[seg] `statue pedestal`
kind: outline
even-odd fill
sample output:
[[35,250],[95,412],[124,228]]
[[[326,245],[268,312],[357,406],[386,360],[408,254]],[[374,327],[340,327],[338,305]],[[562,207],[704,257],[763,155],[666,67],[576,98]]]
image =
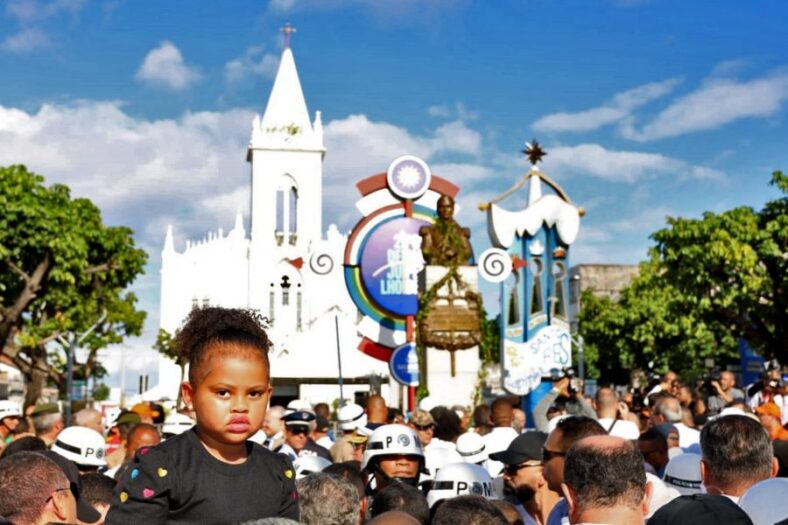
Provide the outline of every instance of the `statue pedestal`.
[[[431,396],[445,406],[450,406],[454,404],[469,405],[474,391],[477,385],[481,363],[477,344],[470,347],[453,351],[427,346],[427,385]],[[457,332],[461,334],[479,329],[477,304],[464,298],[467,291],[478,295],[478,273],[475,266],[460,266],[457,271],[466,288],[458,289],[453,280],[439,288],[430,309],[431,316],[427,319],[433,322],[431,328]],[[419,294],[425,293],[448,274],[449,268],[441,266],[426,266],[419,276]]]
[[[449,268],[442,266],[427,265],[419,274],[419,292],[424,293],[444,277],[447,273]],[[461,279],[468,285],[468,290],[478,293],[478,272],[476,266],[459,266],[457,269]],[[449,295],[450,291],[448,285],[445,285],[438,290],[438,296],[444,296]]]

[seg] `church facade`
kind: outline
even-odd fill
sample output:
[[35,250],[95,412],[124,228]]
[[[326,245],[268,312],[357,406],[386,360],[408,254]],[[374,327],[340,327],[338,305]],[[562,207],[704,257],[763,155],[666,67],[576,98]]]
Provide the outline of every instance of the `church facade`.
[[[337,380],[339,373],[338,347],[345,384],[343,397],[352,399],[353,391],[367,390],[370,376],[388,376],[388,365],[357,350],[359,339],[356,328],[358,312],[345,287],[342,263],[346,237],[332,224],[324,235],[322,221],[322,169],[325,150],[320,112],[310,119],[292,52],[288,45],[283,51],[280,64],[264,114],[255,116],[246,159],[251,165],[251,195],[250,228],[247,234],[241,213],[236,216],[234,227],[227,233],[220,229],[198,242],[187,242],[184,252],[176,252],[172,229],[168,228],[162,253],[161,280],[161,328],[174,333],[192,308],[208,305],[255,309],[270,320],[269,335],[274,344],[270,356],[275,393],[286,398],[298,397],[314,402],[330,402],[340,396]],[[181,372],[172,361],[162,357],[159,364],[159,383],[146,398],[176,398]],[[383,384],[385,396],[389,391],[387,378]]]

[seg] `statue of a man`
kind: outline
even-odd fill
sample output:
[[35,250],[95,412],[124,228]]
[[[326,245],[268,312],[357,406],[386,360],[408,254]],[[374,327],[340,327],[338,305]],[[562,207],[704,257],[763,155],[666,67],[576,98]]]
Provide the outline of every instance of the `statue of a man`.
[[472,248],[469,241],[470,235],[470,229],[461,227],[453,218],[454,208],[454,201],[452,197],[447,195],[442,195],[437,202],[438,219],[434,225],[421,227],[419,233],[422,237],[421,250],[426,264],[441,266],[460,266],[468,264],[473,255]]

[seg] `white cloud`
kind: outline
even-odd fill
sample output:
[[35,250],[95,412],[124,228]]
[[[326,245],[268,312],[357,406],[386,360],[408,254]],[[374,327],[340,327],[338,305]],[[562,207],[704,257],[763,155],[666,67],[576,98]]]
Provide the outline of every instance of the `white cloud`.
[[3,50],[15,53],[23,53],[46,47],[50,45],[50,41],[44,31],[36,27],[32,27],[23,29],[16,33],[5,38],[0,46]]
[[670,93],[681,81],[678,77],[658,82],[650,83],[616,94],[612,99],[602,106],[574,113],[562,112],[547,115],[537,120],[532,126],[536,131],[549,132],[578,132],[591,131],[607,125],[618,123],[630,116],[633,110]]
[[36,0],[7,0],[5,12],[10,16],[23,23],[29,23],[42,20],[56,15],[65,12],[75,15],[79,13],[87,3],[86,0],[53,0],[49,2],[43,2]]
[[472,121],[478,119],[479,113],[470,110],[462,103],[456,103],[453,109],[445,104],[430,106],[427,110],[428,116],[436,118],[455,118],[461,121]]
[[296,0],[271,0],[269,5],[272,10],[279,12],[287,12],[293,9],[296,4]]
[[164,41],[156,48],[151,50],[146,56],[136,74],[136,78],[151,85],[162,87],[176,91],[182,91],[197,82],[202,77],[197,69],[186,64],[179,49],[169,41]]
[[677,136],[689,133],[719,128],[734,121],[746,118],[761,118],[773,115],[780,111],[784,103],[788,98],[788,73],[781,72],[744,82],[728,79],[711,79],[698,89],[676,100],[661,112],[650,122],[638,130],[631,124],[622,129],[624,137],[638,141],[646,141]]
[[270,0],[269,9],[276,13],[284,13],[307,10],[337,10],[356,7],[365,9],[380,20],[388,22],[396,21],[400,22],[405,21],[412,23],[423,23],[437,15],[455,11],[470,4],[470,0],[430,0],[426,2],[422,0]]
[[76,17],[86,4],[86,0],[53,0],[49,2],[43,2],[36,0],[7,0],[5,7],[6,16],[17,21],[20,27],[17,32],[7,35],[0,44],[0,50],[20,54],[51,46],[51,40],[44,28],[48,20],[62,13],[66,13]]
[[270,78],[274,77],[277,71],[279,63],[279,59],[277,55],[273,53],[266,53],[264,46],[251,46],[245,50],[244,54],[230,61],[225,64],[225,78],[228,83],[233,84],[238,82],[250,76],[261,76]]
[[681,160],[654,153],[609,150],[597,144],[582,144],[574,146],[562,146],[551,149],[543,164],[547,172],[560,173],[564,172],[589,175],[612,181],[633,183],[645,177],[669,174],[685,177],[709,179],[724,179],[724,174],[713,169],[699,166],[693,166]]

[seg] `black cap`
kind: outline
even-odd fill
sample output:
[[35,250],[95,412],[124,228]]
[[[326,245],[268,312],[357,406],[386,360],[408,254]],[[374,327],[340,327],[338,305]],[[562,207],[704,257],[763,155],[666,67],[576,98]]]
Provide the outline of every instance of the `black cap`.
[[309,426],[310,422],[314,421],[316,417],[314,413],[306,411],[295,411],[282,417],[282,419],[287,426]]
[[490,459],[504,463],[506,465],[514,465],[530,460],[542,461],[542,450],[548,434],[536,431],[530,431],[519,435],[514,439],[506,450],[490,454]]
[[57,464],[65,474],[70,484],[71,490],[76,500],[77,506],[77,516],[78,520],[86,523],[97,523],[102,515],[91,505],[86,501],[80,498],[81,485],[79,471],[76,465],[71,461],[52,451],[47,450],[35,452],[45,456]]
[[726,496],[706,494],[695,494],[678,497],[658,510],[648,521],[648,525],[718,525],[722,524],[729,525],[752,525],[753,523],[747,514],[731,500]]

